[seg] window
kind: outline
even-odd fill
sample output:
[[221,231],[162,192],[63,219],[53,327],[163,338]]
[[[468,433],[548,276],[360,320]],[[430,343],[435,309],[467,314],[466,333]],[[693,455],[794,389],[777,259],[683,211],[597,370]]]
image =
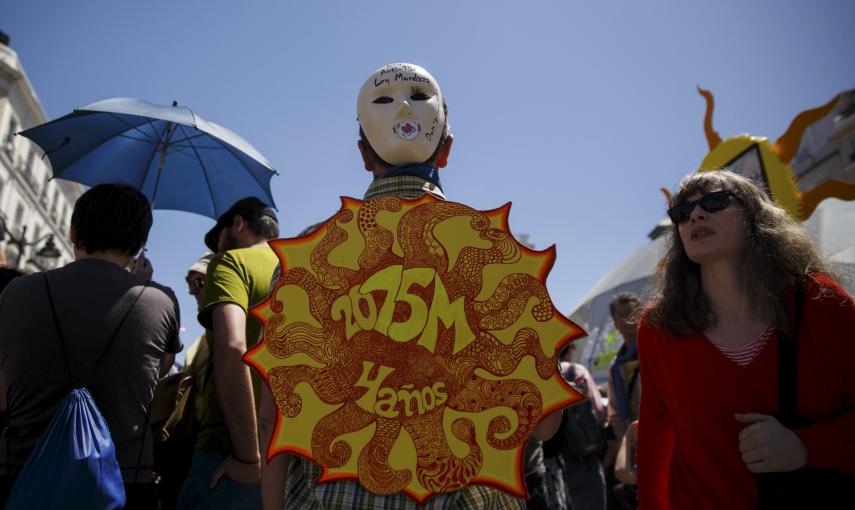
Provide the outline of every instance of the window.
[[50,171],[46,170],[44,176],[43,183],[40,196],[40,201],[43,207],[47,208],[47,203],[48,189],[50,181],[49,175]]
[[67,205],[65,205],[61,208],[61,212],[59,218],[59,228],[61,232],[66,233],[68,232],[68,228],[69,221],[68,217],[69,213],[69,209]]
[[21,226],[23,221],[24,209],[23,205],[19,203],[17,207],[15,216],[15,220],[11,228],[16,228],[16,236],[21,236]]
[[50,215],[54,222],[57,222],[57,210],[59,195],[58,189],[55,189],[53,194],[51,210]]
[[751,180],[771,197],[772,197],[766,173],[765,165],[763,161],[762,156],[757,144],[753,144],[725,165],[728,169],[738,174]]
[[14,117],[10,117],[8,129],[6,136],[4,145],[4,149],[9,156],[11,157],[14,150],[14,140],[15,134],[18,129],[18,122]]
[[10,120],[7,134],[6,135],[6,142],[11,144],[14,140],[14,136],[18,129],[18,125],[17,121],[14,117],[10,117]]
[[28,182],[33,190],[37,192],[38,186],[34,170],[35,165],[36,153],[35,149],[32,147],[28,155],[26,163],[23,169],[23,173],[24,173]]

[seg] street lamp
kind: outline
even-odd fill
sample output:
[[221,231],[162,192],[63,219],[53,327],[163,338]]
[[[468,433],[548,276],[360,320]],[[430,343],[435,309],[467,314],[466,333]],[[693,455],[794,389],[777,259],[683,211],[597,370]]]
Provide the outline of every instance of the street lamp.
[[20,237],[15,237],[8,228],[4,219],[0,216],[0,240],[4,240],[8,235],[7,244],[11,244],[17,246],[17,253],[15,267],[20,270],[21,260],[24,250],[28,246],[34,246],[44,241],[44,245],[36,252],[36,256],[45,259],[56,259],[60,257],[61,253],[54,243],[53,234],[47,234],[38,239],[27,241],[26,238],[27,226],[23,226]]

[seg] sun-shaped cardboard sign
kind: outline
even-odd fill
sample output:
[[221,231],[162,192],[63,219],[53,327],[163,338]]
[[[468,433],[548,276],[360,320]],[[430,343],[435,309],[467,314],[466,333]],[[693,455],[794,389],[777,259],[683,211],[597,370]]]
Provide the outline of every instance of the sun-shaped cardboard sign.
[[822,106],[801,112],[793,120],[785,133],[772,144],[767,138],[744,134],[722,139],[714,129],[712,120],[714,105],[713,93],[698,87],[699,93],[705,98],[707,106],[704,122],[704,129],[710,150],[700,165],[700,171],[713,171],[726,168],[751,179],[796,220],[803,221],[809,218],[820,202],[828,198],[836,198],[844,200],[855,200],[855,184],[835,179],[828,179],[807,191],[799,191],[796,175],[790,163],[798,152],[802,137],[807,128],[833,111],[843,96],[839,94]]
[[425,196],[416,201],[389,197],[363,201],[343,197],[341,209],[310,236],[270,242],[283,267],[268,300],[252,310],[264,324],[263,340],[244,357],[268,382],[279,412],[267,457],[291,451],[324,467],[320,482],[355,478],[369,491],[380,494],[403,492],[419,503],[436,494],[456,490],[469,484],[491,485],[517,496],[525,495],[521,456],[526,443],[539,421],[551,412],[582,398],[563,381],[556,369],[558,349],[585,332],[555,310],[544,283],[555,259],[555,250],[535,251],[521,245],[508,230],[509,205],[487,212]]

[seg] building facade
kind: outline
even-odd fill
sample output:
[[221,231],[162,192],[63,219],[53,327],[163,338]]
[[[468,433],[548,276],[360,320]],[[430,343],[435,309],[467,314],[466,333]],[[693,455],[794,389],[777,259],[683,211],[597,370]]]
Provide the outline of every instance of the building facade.
[[802,138],[799,151],[791,164],[798,179],[798,186],[801,191],[807,191],[828,180],[833,179],[855,183],[855,89],[843,92],[833,111],[807,128]]
[[85,189],[79,184],[51,178],[52,173],[47,158],[43,158],[41,149],[29,140],[15,133],[46,122],[47,118],[35,92],[15,52],[8,44],[8,37],[0,32],[0,224],[0,264],[16,268],[27,273],[59,267],[73,260],[73,248],[69,240],[70,217],[75,202]]

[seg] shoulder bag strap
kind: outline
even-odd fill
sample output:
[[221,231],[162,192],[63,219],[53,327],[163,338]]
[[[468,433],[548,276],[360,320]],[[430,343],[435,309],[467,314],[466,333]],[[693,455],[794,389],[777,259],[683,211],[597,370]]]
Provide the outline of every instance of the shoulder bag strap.
[[[150,415],[153,403],[154,394],[147,408],[142,431],[142,438],[135,469],[133,484],[138,483],[138,477],[141,465],[146,437],[150,434],[153,438],[153,434],[149,429]],[[164,351],[164,357],[161,357],[160,364],[159,362],[155,376],[155,392],[160,378],[160,372],[163,365],[163,360],[166,355]]]
[[632,395],[638,380],[640,366],[636,364],[636,367],[633,372],[628,384],[627,393],[627,398],[631,406]]
[[[75,388],[86,385],[82,380],[74,378],[69,358],[68,356],[66,343],[59,322],[47,275],[45,273],[45,283],[48,297],[54,322],[62,347],[64,357],[69,375]],[[92,377],[94,375],[119,332],[125,321],[141,296],[147,286],[146,282],[123,316],[118,325],[108,340],[106,345],[97,360],[92,370]]]
[[789,333],[778,332],[778,368],[779,402],[778,415],[784,425],[790,424],[797,420],[799,415],[797,407],[798,372],[798,338],[802,307],[804,298],[804,285],[801,279],[797,277],[794,293],[794,299],[793,314],[790,321],[792,328]]
[[77,387],[78,383],[73,374],[69,358],[67,352],[66,343],[60,325],[51,291],[47,273],[43,273],[45,285],[51,313],[55,328],[61,344],[62,352],[68,374],[72,387]]
[[[73,377],[65,342],[59,322],[47,275],[45,273],[45,281],[48,297],[55,326],[62,345],[62,349],[70,379],[75,387],[79,386],[78,382]],[[120,321],[97,360],[92,371],[93,377],[102,362],[122,327],[125,321],[147,287],[149,282],[145,282],[142,289],[138,293]],[[144,449],[145,438],[151,411],[151,404],[149,404],[144,421],[143,434],[134,477],[134,483],[137,482],[141,460]],[[159,377],[160,368],[159,364],[157,371],[156,377]]]
[[94,375],[109,350],[127,318],[142,295],[148,286],[148,282],[144,282],[143,286],[140,290],[123,316],[109,340],[93,368],[92,375]]

